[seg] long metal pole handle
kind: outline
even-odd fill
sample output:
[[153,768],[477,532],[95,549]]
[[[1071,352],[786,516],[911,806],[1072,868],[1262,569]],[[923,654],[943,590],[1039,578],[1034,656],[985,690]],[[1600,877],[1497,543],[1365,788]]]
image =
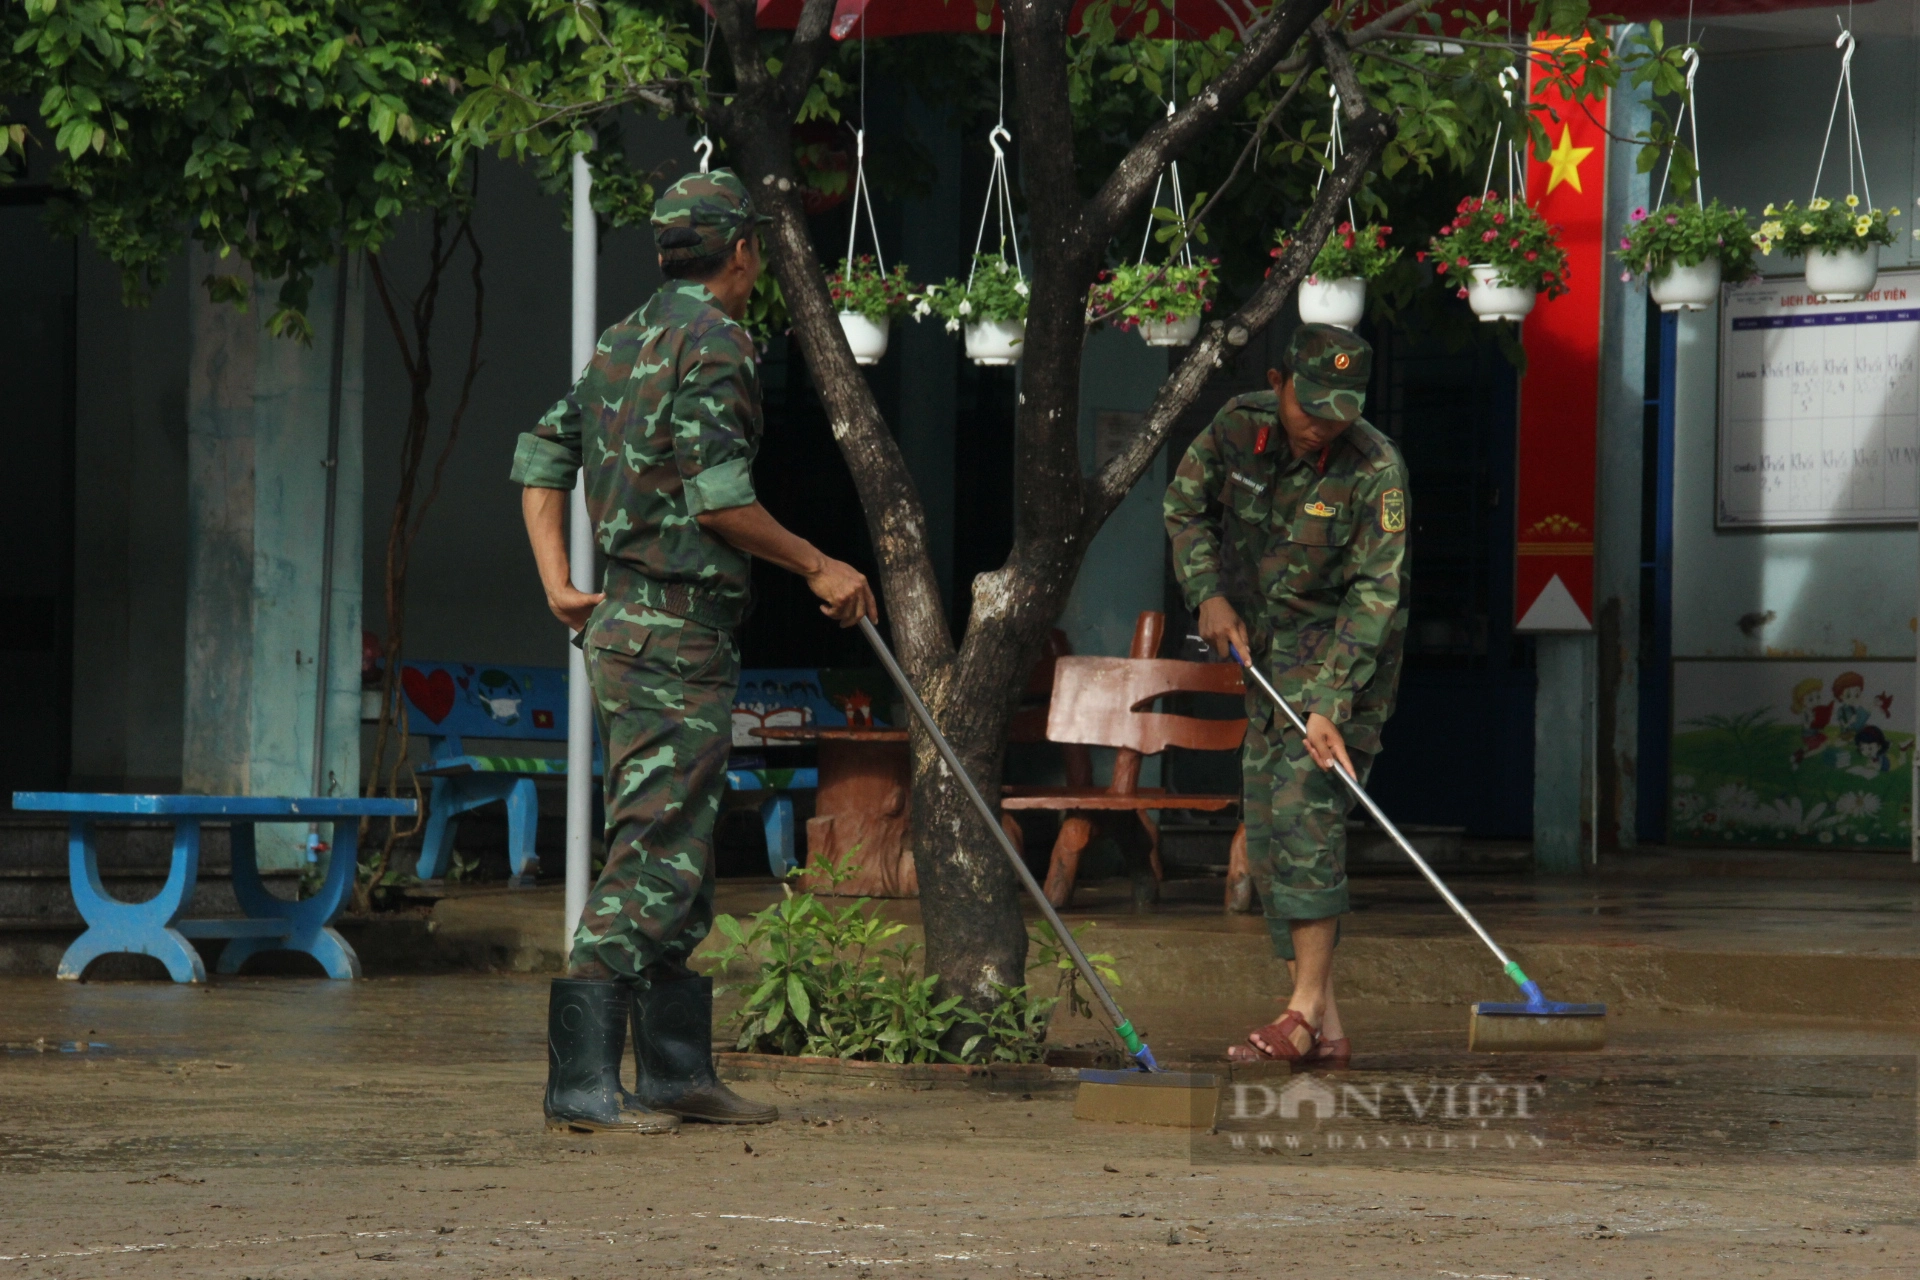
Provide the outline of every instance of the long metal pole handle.
[[1129,1045],[1137,1057],[1141,1049],[1130,1034],[1130,1024],[1068,930],[966,770],[870,620],[862,616],[858,625],[918,720],[927,731],[946,766],[971,801],[1082,976],[1087,982],[1116,1026]]
[[[1373,800],[1345,766],[1335,759],[1331,768],[1346,785],[1370,815],[1409,858],[1432,886],[1493,953],[1505,969],[1515,969],[1515,964],[1430,867],[1409,841]],[[1230,646],[1229,650],[1234,659],[1260,686],[1274,705],[1280,709],[1304,739],[1307,733],[1306,723],[1255,665]]]

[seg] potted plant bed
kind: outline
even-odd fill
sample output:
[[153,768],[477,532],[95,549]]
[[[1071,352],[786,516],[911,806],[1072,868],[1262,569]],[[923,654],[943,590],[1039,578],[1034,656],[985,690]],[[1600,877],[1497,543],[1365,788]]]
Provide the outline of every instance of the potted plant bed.
[[1898,207],[1874,208],[1864,206],[1858,195],[1849,194],[1838,202],[1815,196],[1803,207],[1792,201],[1780,206],[1766,205],[1760,229],[1751,238],[1764,256],[1778,248],[1785,254],[1804,257],[1808,290],[1828,302],[1856,301],[1871,293],[1877,281],[1877,248],[1893,243],[1891,219],[1900,215]]
[[[1316,255],[1309,274],[1296,288],[1296,303],[1302,323],[1320,323],[1355,329],[1365,316],[1369,282],[1387,272],[1399,258],[1401,250],[1387,243],[1393,227],[1379,224],[1356,225],[1347,220],[1336,227]],[[1294,235],[1282,232],[1269,256],[1277,258],[1291,246]]]
[[1722,281],[1741,282],[1754,275],[1754,237],[1744,210],[1728,208],[1716,200],[1704,205],[1686,202],[1663,206],[1649,215],[1645,208],[1635,208],[1616,254],[1626,267],[1625,279],[1637,275],[1647,279],[1650,297],[1664,311],[1699,311],[1717,303]]
[[954,279],[927,288],[914,302],[913,313],[916,319],[935,314],[943,319],[948,332],[964,332],[967,354],[976,365],[1007,366],[1017,363],[1022,353],[1030,287],[1016,266],[999,254],[977,254],[973,271],[967,282]]
[[1531,312],[1540,294],[1555,298],[1566,291],[1567,259],[1558,239],[1558,231],[1522,200],[1504,199],[1490,190],[1482,197],[1466,197],[1457,207],[1455,216],[1428,244],[1436,269],[1484,322],[1519,321]]
[[838,311],[840,322],[857,364],[868,366],[879,363],[888,349],[891,320],[910,313],[916,300],[904,266],[897,264],[891,272],[884,272],[870,255],[862,255],[849,261],[844,260],[829,280],[829,291]]
[[1166,348],[1190,345],[1198,335],[1205,311],[1210,310],[1217,283],[1217,264],[1209,259],[1190,262],[1144,263],[1107,270],[1089,291],[1088,320],[1111,323],[1122,329],[1135,329],[1149,346]]

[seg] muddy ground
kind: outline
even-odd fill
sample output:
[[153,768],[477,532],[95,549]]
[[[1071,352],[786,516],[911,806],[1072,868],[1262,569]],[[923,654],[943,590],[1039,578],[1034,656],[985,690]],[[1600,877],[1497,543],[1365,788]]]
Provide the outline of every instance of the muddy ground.
[[[783,1107],[779,1125],[747,1130],[690,1127],[671,1138],[553,1136],[541,1127],[543,980],[451,975],[341,983],[275,978],[228,980],[203,990],[161,984],[0,981],[0,1274],[28,1276],[361,1277],[837,1274],[900,1277],[1405,1276],[1558,1280],[1593,1277],[1911,1276],[1920,1272],[1920,1178],[1914,1162],[1913,1033],[1868,1028],[1622,1017],[1607,1052],[1570,1061],[1467,1059],[1459,1011],[1359,1007],[1348,1014],[1361,1055],[1345,1082],[1392,1097],[1406,1083],[1539,1082],[1529,1116],[1417,1124],[1365,1116],[1319,1129],[1313,1152],[1257,1140],[1278,1121],[1225,1117],[1242,1139],[1074,1121],[1071,1090],[1010,1093],[742,1084]],[[1137,1009],[1168,1057],[1204,1058],[1263,1009]]]

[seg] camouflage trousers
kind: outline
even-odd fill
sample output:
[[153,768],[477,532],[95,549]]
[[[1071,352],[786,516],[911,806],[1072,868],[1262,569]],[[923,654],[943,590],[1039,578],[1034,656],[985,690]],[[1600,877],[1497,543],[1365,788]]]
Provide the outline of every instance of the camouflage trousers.
[[570,977],[639,980],[648,965],[663,960],[684,962],[712,927],[714,886],[713,833],[723,796],[731,736],[731,710],[739,674],[737,647],[729,633],[648,609],[640,626],[621,628],[618,649],[586,645],[587,665],[606,762],[604,784],[606,860],[573,935]]
[[[1350,907],[1346,872],[1346,817],[1353,804],[1351,795],[1333,772],[1319,769],[1308,754],[1303,739],[1282,715],[1263,706],[1250,716],[1243,748],[1243,808],[1249,868],[1260,897],[1276,956],[1294,959],[1289,922],[1325,919],[1345,914]],[[1348,742],[1348,752],[1363,786],[1375,754]]]

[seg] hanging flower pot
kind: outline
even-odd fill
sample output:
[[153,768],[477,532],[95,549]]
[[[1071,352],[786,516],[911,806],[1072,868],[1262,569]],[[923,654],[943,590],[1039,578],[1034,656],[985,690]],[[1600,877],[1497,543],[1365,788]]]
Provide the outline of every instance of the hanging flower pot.
[[1722,280],[1744,281],[1754,275],[1754,238],[1744,210],[1726,207],[1716,200],[1707,204],[1685,203],[1662,206],[1650,216],[1644,207],[1634,209],[1616,255],[1625,265],[1624,281],[1637,274],[1647,276],[1650,295],[1663,311],[1703,310],[1717,302]]
[[1877,282],[1877,246],[1869,246],[1859,249],[1826,250],[1810,249],[1805,256],[1805,273],[1808,289],[1826,302],[1856,301],[1865,297],[1872,292]]
[[1552,298],[1566,292],[1567,257],[1559,244],[1557,231],[1530,206],[1518,200],[1503,200],[1491,190],[1483,197],[1468,197],[1459,203],[1454,220],[1441,228],[1428,245],[1438,273],[1447,278],[1483,322],[1519,321],[1531,312],[1541,292]]
[[915,319],[938,314],[949,332],[965,331],[966,354],[977,364],[1003,366],[1018,363],[1023,347],[1029,288],[1018,269],[999,254],[977,254],[972,274],[966,282],[954,279],[929,287],[915,299],[912,312]]
[[1010,366],[1017,363],[1023,353],[1025,326],[1025,320],[990,320],[964,325],[965,354],[976,364],[984,366]]
[[904,265],[898,265],[890,272],[882,272],[874,258],[864,255],[842,262],[828,281],[830,296],[839,310],[839,321],[858,365],[876,365],[887,352],[891,319],[912,313],[916,299]]
[[1316,276],[1310,276],[1297,287],[1297,304],[1302,323],[1317,323],[1353,329],[1364,319],[1366,304],[1366,279],[1360,276],[1326,279]]
[[1722,276],[1721,262],[1717,257],[1691,265],[1670,265],[1665,272],[1649,281],[1649,295],[1663,312],[1694,311],[1705,310],[1718,300]]
[[1510,284],[1502,277],[1501,268],[1488,264],[1473,264],[1470,268],[1470,279],[1466,290],[1470,307],[1482,322],[1521,321],[1535,308],[1538,294],[1534,288]]
[[838,318],[857,364],[864,366],[876,365],[885,355],[889,345],[890,325],[875,322],[857,312],[841,311]]
[[[1296,288],[1296,301],[1302,322],[1335,325],[1353,330],[1365,316],[1367,282],[1384,274],[1398,259],[1402,250],[1387,243],[1393,227],[1379,224],[1356,225],[1344,220],[1330,234],[1313,261],[1308,275]],[[1282,232],[1269,256],[1277,258],[1292,246],[1295,232]]]
[[1865,208],[1858,196],[1850,194],[1838,202],[1815,196],[1804,208],[1793,202],[1766,206],[1761,226],[1751,239],[1768,256],[1776,246],[1788,255],[1804,255],[1808,290],[1829,302],[1855,301],[1871,293],[1877,281],[1877,247],[1893,243],[1892,218],[1899,216],[1899,208]]
[[1139,333],[1149,347],[1180,347],[1190,345],[1198,335],[1201,324],[1201,316],[1196,314],[1176,319],[1143,322],[1139,326]]
[[1197,338],[1205,312],[1211,309],[1218,265],[1211,259],[1157,264],[1141,263],[1104,272],[1088,292],[1088,322],[1109,322],[1122,329],[1136,329],[1150,347],[1188,346]]

